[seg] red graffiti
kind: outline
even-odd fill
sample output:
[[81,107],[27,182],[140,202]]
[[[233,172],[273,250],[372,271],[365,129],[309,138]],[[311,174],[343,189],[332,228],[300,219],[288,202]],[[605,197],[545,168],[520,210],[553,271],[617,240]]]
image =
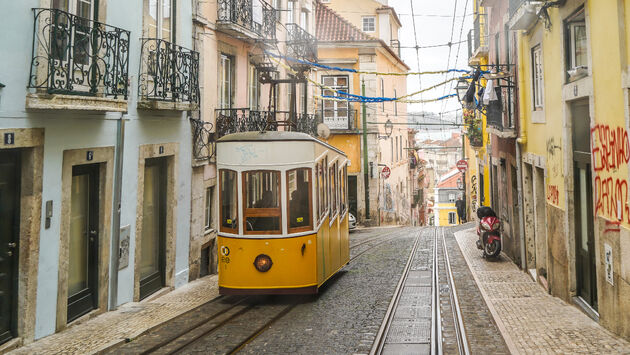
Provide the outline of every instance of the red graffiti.
[[630,159],[630,142],[628,132],[624,127],[611,127],[607,125],[599,124],[591,129],[591,148],[595,185],[595,215],[601,214],[607,217],[620,221],[625,221],[630,223],[630,208],[628,205],[628,180],[614,177],[607,173],[616,171],[623,166],[627,166]]
[[548,185],[547,188],[547,200],[551,203],[557,205],[559,204],[559,190],[557,186],[553,185]]
[[606,224],[606,230],[605,228],[604,233],[613,232],[619,232],[620,230],[620,222],[614,222],[606,221],[605,226]]
[[593,169],[595,172],[615,170],[623,164],[628,164],[630,157],[630,142],[627,130],[622,127],[611,128],[607,125],[597,125],[591,129],[592,141],[592,157],[594,165]]

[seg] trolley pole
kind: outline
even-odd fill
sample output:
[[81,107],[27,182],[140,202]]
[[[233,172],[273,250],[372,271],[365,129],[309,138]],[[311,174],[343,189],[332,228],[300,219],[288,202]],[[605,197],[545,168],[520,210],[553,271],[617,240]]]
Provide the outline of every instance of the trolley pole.
[[[365,199],[366,213],[366,219],[370,219],[370,212],[369,189],[369,182],[368,159],[368,155],[367,132],[367,124],[366,105],[365,100],[362,104],[362,117],[363,139],[363,158],[364,180]],[[365,98],[365,80],[363,77],[362,82],[362,94]]]

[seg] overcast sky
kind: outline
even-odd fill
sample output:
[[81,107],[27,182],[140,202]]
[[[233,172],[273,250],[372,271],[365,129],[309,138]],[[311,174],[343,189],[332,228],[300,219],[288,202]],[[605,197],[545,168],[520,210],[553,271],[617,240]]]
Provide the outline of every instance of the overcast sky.
[[[403,26],[400,32],[401,47],[414,47],[416,43],[414,38],[411,5],[412,1],[415,16],[417,41],[419,46],[429,46],[439,44],[445,44],[451,41],[451,32],[453,32],[452,42],[467,41],[467,33],[472,27],[472,16],[473,0],[389,0],[389,5],[394,7],[399,15]],[[401,48],[401,57],[411,69],[411,71],[425,71],[444,70],[448,68],[467,69],[468,49],[466,42],[452,45],[450,64],[446,64],[449,56],[449,47],[428,48],[419,50],[420,60],[419,68],[415,48]],[[421,104],[411,104],[408,108],[408,112],[425,110],[438,113],[457,109],[461,107],[457,99],[453,98],[442,102]],[[445,75],[423,75],[421,79],[422,87],[426,88],[447,80]],[[455,93],[454,89],[449,90],[448,83],[445,90],[444,86],[421,95],[423,99],[431,99],[440,97],[444,94]],[[420,90],[420,81],[418,76],[408,76],[408,93]],[[453,11],[457,4],[455,23],[453,29]],[[415,99],[420,99],[420,95],[416,95]],[[457,74],[449,74],[449,78]],[[452,88],[457,84],[453,81]],[[463,17],[465,11],[467,17]]]

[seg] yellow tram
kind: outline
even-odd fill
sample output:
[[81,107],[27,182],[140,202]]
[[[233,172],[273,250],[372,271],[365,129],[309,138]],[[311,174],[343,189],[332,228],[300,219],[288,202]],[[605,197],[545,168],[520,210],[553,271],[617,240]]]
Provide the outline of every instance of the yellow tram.
[[217,141],[217,152],[219,215],[218,251],[219,289],[221,294],[302,294],[317,293],[320,286],[349,262],[349,245],[347,183],[347,165],[349,161],[343,152],[305,133],[268,131],[236,133],[225,136]]

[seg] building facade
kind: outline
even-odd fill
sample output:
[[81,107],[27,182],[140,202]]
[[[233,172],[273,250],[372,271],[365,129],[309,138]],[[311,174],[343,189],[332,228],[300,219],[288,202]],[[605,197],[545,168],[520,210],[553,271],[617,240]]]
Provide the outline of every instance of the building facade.
[[[332,129],[328,142],[347,153],[351,161],[349,168],[349,194],[350,210],[362,224],[370,225],[391,224],[410,224],[412,192],[408,174],[409,164],[408,150],[415,145],[409,141],[406,124],[406,104],[394,102],[361,104],[321,100],[318,107],[324,122]],[[406,95],[406,76],[394,76],[350,73],[342,69],[352,69],[365,72],[406,73],[409,69],[399,56],[398,32],[401,26],[395,10],[382,1],[366,0],[351,2],[334,0],[318,3],[317,16],[318,55],[321,64],[342,70],[318,70],[318,83],[337,90],[370,97],[398,97]],[[389,120],[393,123],[390,133],[385,130],[385,123]],[[381,174],[384,169],[390,174]]]
[[2,39],[0,106],[0,152],[2,201],[1,250],[9,257],[2,259],[2,290],[0,338],[6,348],[29,342],[64,329],[73,322],[105,311],[123,303],[144,299],[188,283],[189,266],[188,259],[191,205],[191,128],[187,115],[200,103],[197,76],[199,56],[192,49],[192,24],[190,3],[165,0],[147,0],[130,3],[118,0],[30,0],[3,3]]

